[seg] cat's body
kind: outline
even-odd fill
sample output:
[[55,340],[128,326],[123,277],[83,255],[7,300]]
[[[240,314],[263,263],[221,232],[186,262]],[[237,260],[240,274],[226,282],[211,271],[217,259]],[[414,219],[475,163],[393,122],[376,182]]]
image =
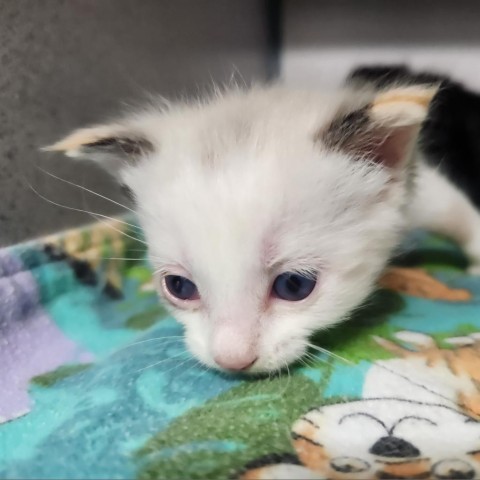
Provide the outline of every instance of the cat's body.
[[237,90],[219,96],[206,103],[176,106],[163,110],[152,108],[109,124],[78,131],[52,147],[73,157],[88,158],[103,164],[133,191],[138,212],[149,246],[151,259],[157,273],[159,293],[186,328],[186,340],[191,352],[207,365],[231,370],[266,371],[280,369],[305,353],[311,333],[341,321],[367,297],[406,229],[419,226],[448,234],[460,242],[476,266],[480,263],[480,218],[466,195],[416,155],[417,136],[438,86],[426,85],[382,89],[355,86],[331,93],[293,91],[277,87],[259,88],[245,92]]

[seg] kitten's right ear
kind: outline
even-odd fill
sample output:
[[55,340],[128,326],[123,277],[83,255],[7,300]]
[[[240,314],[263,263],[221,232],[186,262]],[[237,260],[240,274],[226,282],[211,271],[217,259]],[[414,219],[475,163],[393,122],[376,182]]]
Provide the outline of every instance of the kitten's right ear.
[[345,112],[340,111],[326,128],[317,133],[315,139],[322,141],[325,146],[347,152],[360,159],[365,159],[395,170],[399,170],[406,166],[409,155],[422,125],[427,117],[431,103],[438,90],[438,85],[412,85],[404,87],[393,88],[374,93],[362,107]]
[[61,152],[70,157],[95,161],[107,170],[117,172],[121,167],[130,165],[154,151],[154,144],[141,132],[128,126],[119,124],[101,125],[77,130],[58,142],[41,150],[46,151]]

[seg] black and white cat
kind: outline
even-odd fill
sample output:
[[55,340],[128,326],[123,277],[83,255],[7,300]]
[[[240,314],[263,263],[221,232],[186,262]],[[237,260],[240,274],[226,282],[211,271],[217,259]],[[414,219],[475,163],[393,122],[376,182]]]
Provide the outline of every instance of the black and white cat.
[[[438,76],[419,78],[400,68],[386,76],[382,69],[357,70],[344,88],[334,92],[296,91],[276,86],[229,91],[204,102],[147,108],[109,123],[79,130],[49,148],[75,158],[90,159],[102,164],[133,192],[139,219],[144,229],[156,275],[159,294],[185,328],[186,343],[193,354],[206,365],[216,368],[253,372],[274,371],[301,357],[308,347],[310,334],[344,320],[371,292],[379,275],[408,228],[422,227],[451,236],[460,243],[471,260],[472,272],[480,272],[480,217],[473,205],[480,197],[473,175],[480,170],[480,159],[467,140],[470,134],[478,145],[479,107],[473,121],[458,104],[468,105],[472,94],[477,104],[478,97]],[[457,169],[457,156],[465,167]],[[417,145],[421,130],[422,147]]]

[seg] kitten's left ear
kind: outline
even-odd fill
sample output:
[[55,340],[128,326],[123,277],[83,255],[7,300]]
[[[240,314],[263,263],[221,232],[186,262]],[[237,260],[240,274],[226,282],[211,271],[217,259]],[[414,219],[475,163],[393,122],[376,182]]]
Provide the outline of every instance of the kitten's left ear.
[[53,151],[62,152],[69,157],[94,161],[111,173],[115,174],[123,167],[134,163],[143,157],[154,151],[153,142],[148,139],[146,134],[135,128],[128,125],[116,124],[101,125],[77,130],[58,142],[43,149],[45,151]]
[[317,134],[316,139],[321,141],[329,148],[345,151],[360,159],[365,159],[392,168],[402,167],[408,159],[421,127],[427,117],[430,104],[438,90],[437,86],[416,85],[396,88],[376,93],[360,108],[351,110],[347,113],[339,112],[331,123]]

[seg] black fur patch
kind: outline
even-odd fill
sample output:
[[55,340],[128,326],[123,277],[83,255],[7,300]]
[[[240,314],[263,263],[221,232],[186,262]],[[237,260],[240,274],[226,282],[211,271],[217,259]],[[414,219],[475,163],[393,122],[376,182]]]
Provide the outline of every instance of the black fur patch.
[[135,198],[133,191],[126,185],[125,184],[121,184],[120,187],[120,189],[123,195],[131,201],[134,202]]
[[430,72],[421,72],[413,73],[404,65],[379,65],[375,66],[364,66],[354,69],[349,75],[347,79],[347,83],[357,83],[361,85],[369,83],[378,88],[385,88],[393,85],[410,84],[436,84],[448,81],[448,77]]
[[369,107],[365,106],[364,108],[348,113],[336,119],[329,125],[328,129],[321,133],[321,137],[324,143],[328,148],[343,149],[349,149],[352,143],[356,143],[355,137],[361,137],[363,132],[364,132],[368,129],[369,121],[368,113]]
[[141,138],[117,137],[109,137],[84,145],[84,149],[100,150],[102,151],[115,153],[119,152],[129,156],[136,157],[149,152],[153,151],[153,145],[145,139]]
[[404,85],[440,83],[440,88],[431,105],[428,117],[422,128],[420,135],[420,147],[430,165],[437,167],[458,187],[462,189],[473,203],[480,209],[480,95],[467,89],[460,84],[451,80],[445,76],[427,72],[414,73],[402,65],[390,66],[368,66],[357,68],[349,75],[348,82],[354,84],[371,84],[376,87],[383,88],[392,85]]

